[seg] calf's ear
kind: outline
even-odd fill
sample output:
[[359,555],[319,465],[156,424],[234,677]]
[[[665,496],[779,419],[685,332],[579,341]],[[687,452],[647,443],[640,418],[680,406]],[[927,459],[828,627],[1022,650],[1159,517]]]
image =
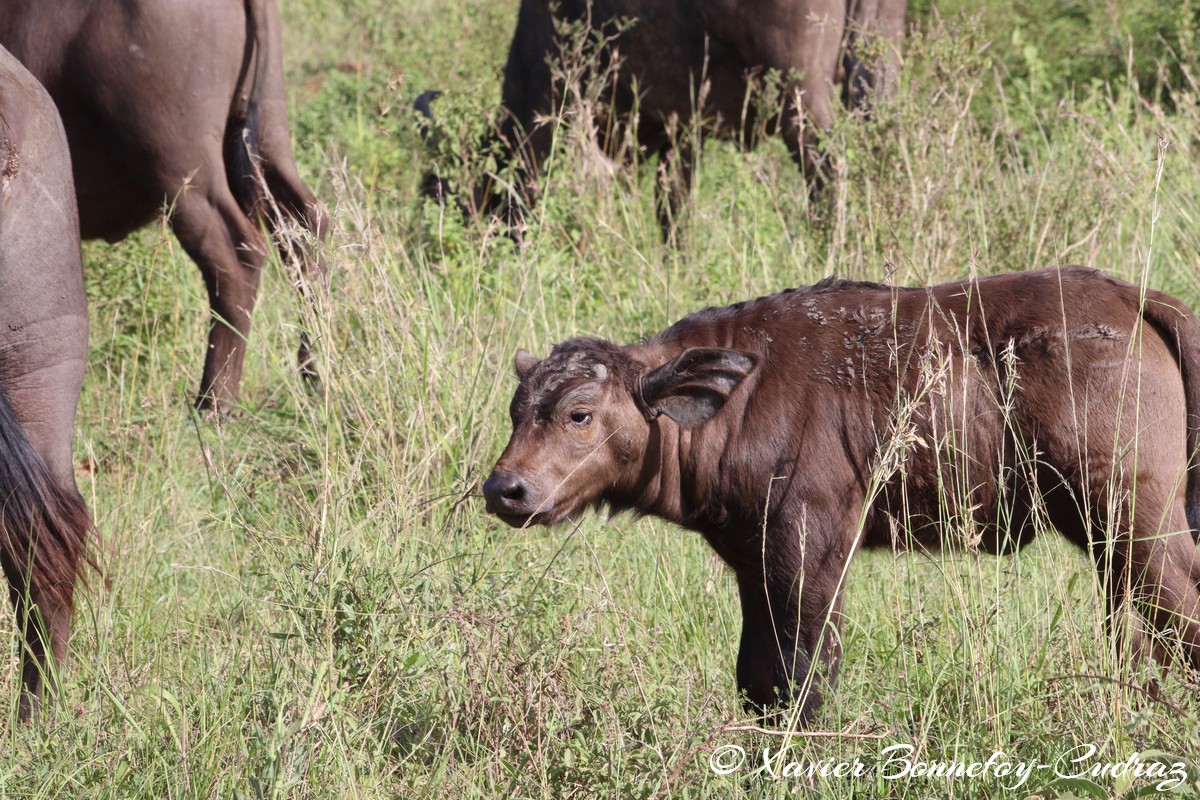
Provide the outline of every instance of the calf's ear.
[[694,427],[707,421],[719,411],[732,391],[753,368],[756,362],[752,356],[737,351],[717,348],[691,348],[665,364],[643,373],[637,389],[638,398],[643,411],[650,420],[663,413],[684,427]]
[[514,369],[518,379],[522,379],[539,363],[540,359],[523,349],[518,349],[514,357],[513,362]]

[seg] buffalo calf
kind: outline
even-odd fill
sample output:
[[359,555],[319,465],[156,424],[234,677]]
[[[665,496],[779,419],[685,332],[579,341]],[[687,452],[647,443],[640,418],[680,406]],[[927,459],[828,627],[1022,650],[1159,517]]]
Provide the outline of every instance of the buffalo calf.
[[858,548],[963,546],[995,553],[1013,552],[1046,527],[1053,527],[1093,557],[1107,592],[1109,623],[1138,612],[1146,623],[1124,630],[1143,648],[1142,630],[1154,631],[1156,648],[1168,633],[1194,667],[1200,668],[1200,561],[1193,532],[1200,524],[1200,323],[1177,299],[1074,266],[910,289],[834,280],[688,316],[646,343],[622,347],[600,339],[576,338],[558,345],[544,361],[519,351],[515,363],[520,382],[510,408],[513,434],[484,487],[488,510],[512,525],[553,524],[595,505],[652,514],[700,532],[736,574],[744,619],[736,677],[748,707],[757,711],[796,703],[807,720],[836,674],[847,562]]
[[86,563],[90,524],[87,510],[75,484],[72,460],[72,436],[87,357],[87,314],[76,207],[67,142],[55,106],[40,84],[4,48],[0,50],[0,321],[0,561],[15,611],[21,642],[22,693],[19,714],[25,720],[33,713],[66,654],[76,581]]
[[[297,174],[291,146],[283,86],[280,22],[274,0],[6,0],[0,4],[0,41],[43,83],[59,107],[71,150],[83,237],[116,241],[158,217],[166,205],[172,230],[203,274],[213,315],[197,405],[226,411],[236,402],[266,243],[258,225],[265,220],[277,233],[291,221],[319,239],[326,235],[326,213]],[[284,258],[298,257],[302,269],[324,270],[323,263],[303,244],[296,253],[287,236],[276,236]],[[314,377],[307,340],[302,337],[299,360],[306,377]]]

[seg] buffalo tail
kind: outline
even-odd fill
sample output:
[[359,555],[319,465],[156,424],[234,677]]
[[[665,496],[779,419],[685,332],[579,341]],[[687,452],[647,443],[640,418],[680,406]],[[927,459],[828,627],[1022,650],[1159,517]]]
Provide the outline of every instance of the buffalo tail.
[[252,218],[259,218],[264,211],[267,198],[261,167],[259,140],[261,107],[267,81],[267,72],[270,62],[270,15],[266,0],[245,0],[247,39],[242,74],[235,96],[227,131],[230,170],[229,181],[244,212]]
[[1142,315],[1155,327],[1174,350],[1180,369],[1185,391],[1187,434],[1186,446],[1188,462],[1185,505],[1187,520],[1195,539],[1200,543],[1200,322],[1192,311],[1178,301],[1165,294],[1152,290],[1147,292]]
[[0,550],[4,571],[14,592],[26,591],[35,599],[65,608],[72,608],[75,583],[81,579],[86,565],[96,566],[87,552],[92,532],[91,522],[83,499],[73,487],[68,490],[59,485],[29,441],[7,399],[0,391],[0,517],[3,527],[3,541]]

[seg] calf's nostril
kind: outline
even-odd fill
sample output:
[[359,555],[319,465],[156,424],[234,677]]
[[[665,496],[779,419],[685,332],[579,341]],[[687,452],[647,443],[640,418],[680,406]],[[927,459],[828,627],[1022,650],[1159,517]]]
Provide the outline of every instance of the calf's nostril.
[[514,513],[520,513],[522,507],[529,497],[529,492],[525,482],[520,475],[510,472],[501,470],[494,472],[485,483],[483,487],[484,494],[488,501],[488,507],[491,512]]

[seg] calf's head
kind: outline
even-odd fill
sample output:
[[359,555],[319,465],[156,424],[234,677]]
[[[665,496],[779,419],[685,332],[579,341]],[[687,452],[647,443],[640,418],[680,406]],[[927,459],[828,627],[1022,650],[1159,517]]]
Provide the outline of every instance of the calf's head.
[[656,348],[622,348],[600,339],[578,338],[559,344],[544,361],[522,350],[516,354],[515,367],[520,383],[509,408],[514,433],[483,488],[488,510],[511,525],[553,524],[592,505],[608,502],[626,506],[638,493],[638,484],[646,479],[645,457],[653,427],[661,414],[686,429],[706,423],[721,409],[729,395],[755,365],[755,358],[737,351],[715,348],[692,348],[659,363],[645,364]]

